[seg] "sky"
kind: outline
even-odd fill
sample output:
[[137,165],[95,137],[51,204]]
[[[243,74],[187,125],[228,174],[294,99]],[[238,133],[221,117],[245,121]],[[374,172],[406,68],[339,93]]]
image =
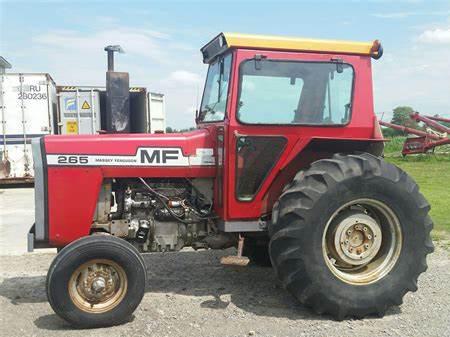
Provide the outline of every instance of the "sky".
[[373,63],[375,112],[388,120],[394,107],[407,104],[423,114],[439,114],[450,118],[450,1],[270,1],[114,1],[72,1],[8,1],[0,0],[0,54],[13,65],[12,72],[48,72],[58,85],[105,85],[106,56],[103,47],[110,44],[120,44],[126,53],[116,56],[116,70],[130,72],[130,85],[147,87],[150,91],[164,93],[166,98],[167,125],[178,129],[193,126],[195,111],[201,98],[207,66],[203,64],[199,49],[221,31],[301,37],[371,41],[378,38],[384,46],[384,56]]

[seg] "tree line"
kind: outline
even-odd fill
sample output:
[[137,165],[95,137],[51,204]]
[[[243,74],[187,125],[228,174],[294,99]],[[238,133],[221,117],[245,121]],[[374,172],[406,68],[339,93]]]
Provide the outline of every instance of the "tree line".
[[173,127],[168,126],[167,128],[166,126],[166,133],[178,133],[187,132],[191,131],[196,130],[196,127],[193,127],[181,129],[171,128]]

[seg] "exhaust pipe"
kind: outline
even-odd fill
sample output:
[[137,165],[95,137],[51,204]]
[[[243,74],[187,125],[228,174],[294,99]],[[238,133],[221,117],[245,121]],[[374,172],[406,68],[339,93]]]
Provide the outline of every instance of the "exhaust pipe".
[[108,45],[110,46],[106,46],[104,49],[107,53],[107,70],[110,71],[114,71],[114,53],[116,52],[120,53],[124,53],[124,51],[121,47],[120,45]]
[[124,50],[118,45],[110,45],[104,48],[107,53],[107,62],[108,66],[106,74],[106,113],[105,117],[106,125],[106,131],[109,133],[125,133],[130,132],[130,110],[129,87],[129,73],[125,72],[118,72],[114,71],[114,52],[124,53]]

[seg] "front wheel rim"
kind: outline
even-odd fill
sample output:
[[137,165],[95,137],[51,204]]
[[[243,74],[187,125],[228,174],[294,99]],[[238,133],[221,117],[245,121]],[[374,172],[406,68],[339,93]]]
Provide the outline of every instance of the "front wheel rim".
[[379,200],[362,198],[347,203],[334,212],[327,223],[323,234],[322,245],[322,251],[327,266],[334,275],[344,282],[354,285],[365,285],[373,283],[386,276],[396,264],[400,255],[402,243],[402,235],[400,222],[391,208]]
[[97,314],[106,312],[111,310],[121,303],[127,291],[128,283],[127,275],[122,267],[114,261],[106,259],[93,259],[79,266],[72,274],[69,280],[68,287],[70,298],[76,307],[85,312]]

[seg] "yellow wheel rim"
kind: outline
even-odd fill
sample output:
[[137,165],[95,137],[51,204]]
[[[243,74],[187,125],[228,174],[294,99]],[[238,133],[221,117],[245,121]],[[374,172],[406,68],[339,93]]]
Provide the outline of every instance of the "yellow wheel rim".
[[354,285],[365,285],[373,283],[386,276],[396,264],[400,255],[402,244],[402,234],[400,222],[390,207],[381,201],[372,199],[357,199],[342,206],[333,214],[327,223],[324,231],[322,243],[322,251],[327,266],[334,275],[344,282]]
[[69,281],[68,288],[70,297],[75,306],[81,310],[90,313],[103,313],[111,310],[117,306],[123,299],[127,291],[128,283],[127,277],[123,268],[115,262],[107,259],[93,259],[79,266],[72,274]]

